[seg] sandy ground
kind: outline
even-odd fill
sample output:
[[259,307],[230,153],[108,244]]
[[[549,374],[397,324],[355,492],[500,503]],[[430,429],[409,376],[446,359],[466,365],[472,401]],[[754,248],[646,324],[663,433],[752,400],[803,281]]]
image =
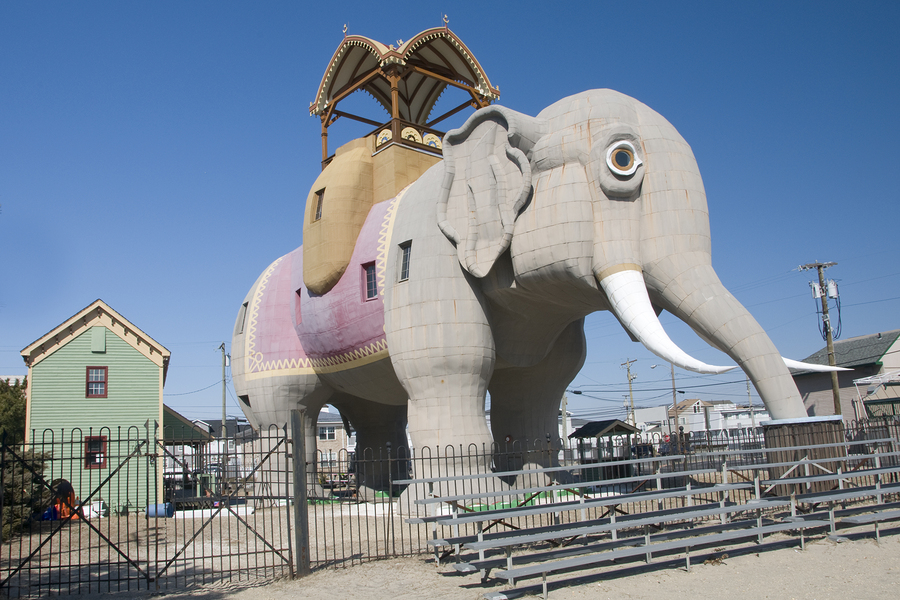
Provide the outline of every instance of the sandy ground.
[[[800,551],[795,538],[773,537],[762,546],[746,545],[692,554],[691,572],[686,571],[683,557],[679,555],[657,559],[650,566],[640,562],[612,566],[593,571],[557,576],[551,579],[550,596],[553,600],[641,599],[692,600],[699,598],[749,598],[841,600],[896,598],[900,592],[900,529],[894,529],[876,545],[870,528],[849,535],[849,541],[838,543],[819,536],[808,542],[806,551]],[[493,580],[495,585],[482,585],[478,575],[457,575],[448,564],[438,568],[424,556],[380,561],[346,568],[317,571],[305,579],[277,581],[268,585],[245,588],[206,588],[162,595],[168,599],[213,600],[361,599],[368,600],[458,599],[477,600],[489,589],[507,589],[506,583]],[[540,578],[523,582],[522,586],[537,584],[536,593],[540,593]],[[90,600],[91,596],[79,596],[80,600]]]

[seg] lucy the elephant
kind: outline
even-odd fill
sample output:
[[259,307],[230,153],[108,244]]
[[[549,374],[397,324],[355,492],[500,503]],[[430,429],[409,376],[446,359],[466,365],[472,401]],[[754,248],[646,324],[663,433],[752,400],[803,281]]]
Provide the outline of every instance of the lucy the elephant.
[[[311,294],[303,284],[302,247],[274,262],[250,290],[236,324],[233,348],[233,380],[249,417],[258,424],[284,423],[289,409],[303,406],[313,416],[325,402],[335,405],[358,432],[358,447],[405,447],[405,426],[416,448],[556,438],[560,396],[582,366],[585,355],[583,316],[598,310],[610,310],[634,340],[673,365],[705,374],[734,368],[707,365],[687,355],[669,339],[656,316],[662,309],[673,313],[747,372],[774,420],[807,416],[784,360],[761,327],[720,282],[712,267],[707,205],[703,184],[691,149],[671,124],[644,104],[611,90],[593,90],[563,99],[533,118],[497,105],[479,110],[443,140],[444,159],[397,196],[373,207],[358,238],[350,265],[336,286],[325,294]],[[487,390],[491,397],[490,432],[484,411]]]

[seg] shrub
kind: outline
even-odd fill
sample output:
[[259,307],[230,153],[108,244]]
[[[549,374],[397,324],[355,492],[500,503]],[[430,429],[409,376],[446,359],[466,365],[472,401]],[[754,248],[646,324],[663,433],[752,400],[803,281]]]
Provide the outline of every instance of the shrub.
[[50,505],[54,494],[41,482],[45,464],[50,460],[50,454],[37,452],[33,450],[24,450],[22,446],[6,446],[3,453],[4,459],[2,473],[3,481],[2,530],[3,540],[19,533],[35,519],[40,519],[42,511]]

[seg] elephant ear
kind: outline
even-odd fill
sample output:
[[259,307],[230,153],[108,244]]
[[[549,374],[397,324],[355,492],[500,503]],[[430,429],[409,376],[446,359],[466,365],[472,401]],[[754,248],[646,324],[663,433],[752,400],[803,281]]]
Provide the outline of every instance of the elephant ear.
[[440,230],[456,245],[460,264],[475,277],[484,277],[501,254],[508,249],[512,238],[515,220],[527,201],[532,188],[531,169],[527,155],[542,133],[542,122],[500,106],[492,106],[476,111],[461,128],[448,132],[443,143],[445,171],[437,213]]

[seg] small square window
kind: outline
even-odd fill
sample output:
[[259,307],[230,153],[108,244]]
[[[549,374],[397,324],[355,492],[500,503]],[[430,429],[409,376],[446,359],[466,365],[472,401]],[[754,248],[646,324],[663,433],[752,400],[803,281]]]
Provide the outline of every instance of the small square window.
[[106,398],[108,394],[108,367],[104,366],[87,366],[86,385],[86,397],[91,398]]
[[335,427],[319,427],[319,440],[335,440]]
[[89,436],[84,438],[85,449],[84,454],[84,468],[89,469],[97,469],[106,467],[107,457],[107,438],[104,436]]
[[318,221],[322,218],[325,190],[324,188],[316,192],[315,191],[316,199],[314,221]]
[[400,274],[399,281],[405,281],[409,279],[410,269],[411,241],[408,241],[400,244],[401,253],[400,262]]
[[368,301],[376,298],[378,294],[376,275],[376,268],[375,263],[371,263],[363,265],[364,281],[364,300]]

